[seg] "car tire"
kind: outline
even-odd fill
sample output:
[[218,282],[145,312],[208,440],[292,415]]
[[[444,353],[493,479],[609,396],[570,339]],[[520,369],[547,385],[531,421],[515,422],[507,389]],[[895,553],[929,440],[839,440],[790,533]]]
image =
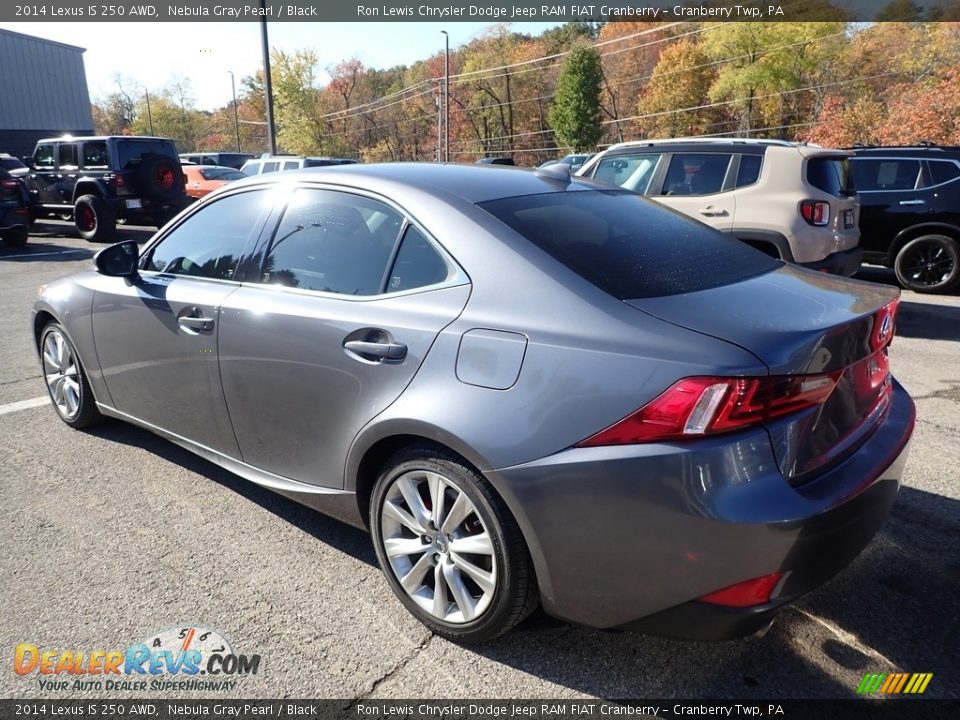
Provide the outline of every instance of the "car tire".
[[2,235],[2,239],[5,246],[18,248],[25,246],[28,240],[29,235],[29,231],[24,228],[6,231]]
[[65,423],[76,429],[88,427],[100,421],[102,416],[98,409],[84,369],[75,348],[59,323],[52,321],[44,327],[40,337],[39,350],[45,383],[55,410]]
[[75,202],[73,216],[76,229],[82,238],[91,242],[103,241],[111,238],[116,231],[116,217],[114,212],[103,198],[91,194],[80,196]]
[[137,186],[144,197],[161,202],[168,202],[182,196],[184,192],[184,186],[183,171],[179,163],[166,155],[152,154],[147,154],[142,159],[135,172]]
[[897,279],[903,287],[921,293],[935,293],[948,291],[960,281],[960,248],[956,240],[945,235],[933,234],[918,237],[905,244],[900,250],[895,258],[894,267]]
[[459,644],[488,641],[510,630],[537,607],[539,598],[532,562],[518,525],[504,503],[483,476],[454,454],[431,445],[416,445],[397,452],[388,460],[374,487],[370,507],[370,521],[376,556],[391,588],[406,609],[434,633]]

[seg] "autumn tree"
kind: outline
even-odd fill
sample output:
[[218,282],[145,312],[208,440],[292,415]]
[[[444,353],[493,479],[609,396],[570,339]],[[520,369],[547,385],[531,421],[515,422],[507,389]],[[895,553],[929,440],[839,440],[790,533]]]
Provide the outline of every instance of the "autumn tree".
[[694,40],[684,38],[673,43],[663,51],[649,81],[640,98],[636,109],[639,117],[635,124],[644,137],[672,137],[704,134],[709,132],[717,113],[709,108],[701,108],[716,74],[701,45]]
[[548,120],[556,135],[558,144],[572,148],[574,152],[583,152],[594,148],[601,135],[600,122],[600,97],[602,78],[600,55],[594,48],[581,46],[573,49],[567,58],[559,78],[555,95],[549,113]]

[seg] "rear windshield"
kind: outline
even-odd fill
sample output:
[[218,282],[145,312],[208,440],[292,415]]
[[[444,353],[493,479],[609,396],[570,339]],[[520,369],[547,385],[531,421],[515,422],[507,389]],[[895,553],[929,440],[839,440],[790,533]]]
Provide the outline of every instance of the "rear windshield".
[[5,158],[0,158],[0,167],[8,170],[24,168],[25,166],[21,161],[13,157],[9,157]]
[[853,195],[855,191],[849,160],[844,156],[835,156],[831,157],[818,157],[810,158],[807,163],[807,183],[817,188],[836,197],[841,197]]
[[585,279],[621,300],[663,296],[702,290],[734,283],[776,269],[781,263],[732,238],[630,192],[590,190],[561,192],[501,199],[480,204],[482,208]]
[[237,170],[232,168],[214,167],[212,168],[205,168],[200,170],[201,175],[207,180],[226,180],[231,181],[241,179],[247,176]]
[[179,159],[175,147],[171,141],[140,140],[130,139],[117,139],[119,167],[125,168],[132,162],[138,162],[147,154],[157,154],[166,155],[175,159],[179,164]]

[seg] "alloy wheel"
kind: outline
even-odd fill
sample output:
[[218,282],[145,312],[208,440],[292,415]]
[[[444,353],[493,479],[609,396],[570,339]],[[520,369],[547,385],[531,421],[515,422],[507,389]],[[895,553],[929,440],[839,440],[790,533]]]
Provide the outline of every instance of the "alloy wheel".
[[80,410],[81,400],[81,387],[79,369],[70,346],[60,330],[53,328],[45,335],[42,348],[43,364],[45,381],[52,399],[60,415],[68,420],[75,418]]
[[490,605],[497,587],[498,571],[492,538],[473,502],[450,480],[437,472],[425,470],[410,470],[395,478],[387,489],[380,512],[380,527],[384,551],[392,571],[400,585],[413,602],[436,619],[449,624],[470,623],[483,615]]
[[916,246],[903,261],[903,271],[905,276],[918,286],[933,287],[944,283],[954,271],[954,259],[941,242],[930,242]]

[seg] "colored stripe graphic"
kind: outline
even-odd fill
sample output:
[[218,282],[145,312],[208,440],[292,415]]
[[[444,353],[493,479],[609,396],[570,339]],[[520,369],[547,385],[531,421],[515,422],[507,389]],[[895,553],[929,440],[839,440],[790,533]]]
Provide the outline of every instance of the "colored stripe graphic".
[[864,676],[856,691],[859,694],[871,694],[875,693],[894,694],[923,694],[933,677],[933,673],[895,673],[891,674],[879,673],[869,673]]

